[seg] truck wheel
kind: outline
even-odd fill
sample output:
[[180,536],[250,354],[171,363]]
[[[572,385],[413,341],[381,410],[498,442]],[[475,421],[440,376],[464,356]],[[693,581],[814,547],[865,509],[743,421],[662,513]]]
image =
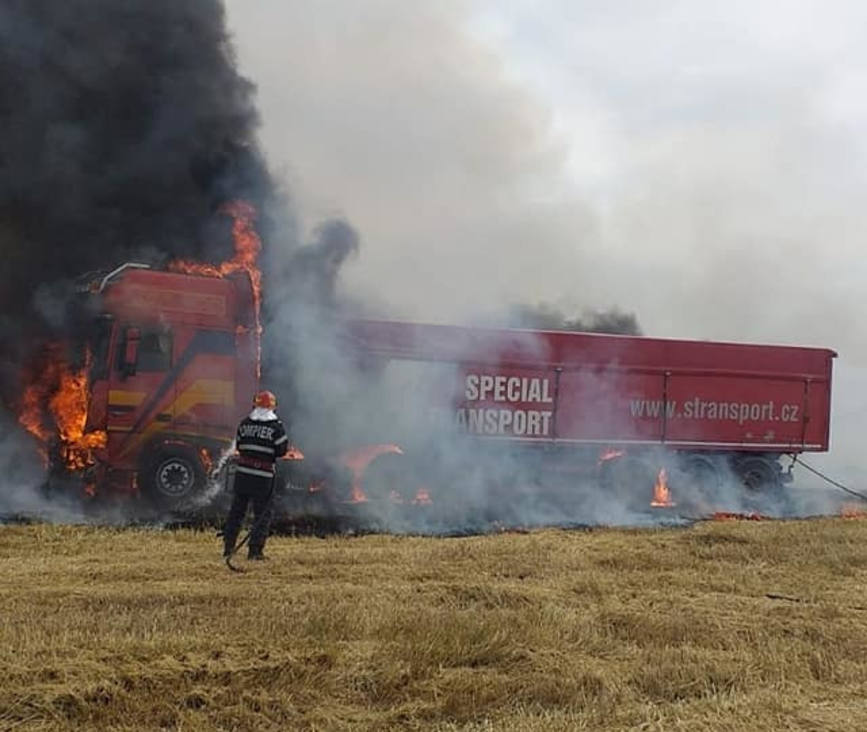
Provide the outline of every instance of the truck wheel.
[[177,510],[189,505],[190,500],[203,490],[206,483],[206,475],[201,462],[192,451],[178,449],[176,450],[163,450],[155,454],[148,462],[144,472],[144,488],[150,500],[159,508],[169,510]]

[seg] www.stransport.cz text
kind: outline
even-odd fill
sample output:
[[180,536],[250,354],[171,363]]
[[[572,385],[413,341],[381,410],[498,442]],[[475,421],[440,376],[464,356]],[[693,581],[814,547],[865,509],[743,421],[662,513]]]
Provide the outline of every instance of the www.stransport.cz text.
[[777,404],[773,401],[761,402],[744,402],[705,400],[696,397],[683,402],[668,400],[647,400],[641,399],[631,400],[629,405],[631,416],[636,419],[658,419],[664,416],[669,420],[683,419],[687,420],[730,421],[741,425],[747,422],[798,422],[801,418],[801,404]]

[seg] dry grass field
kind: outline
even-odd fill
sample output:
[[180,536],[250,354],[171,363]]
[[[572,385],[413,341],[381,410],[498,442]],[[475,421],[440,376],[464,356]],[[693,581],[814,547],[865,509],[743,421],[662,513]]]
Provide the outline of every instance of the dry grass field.
[[867,520],[830,519],[799,522],[716,522],[685,529],[554,531],[448,539],[375,536],[327,539],[276,537],[269,542],[270,562],[249,564],[246,574],[234,575],[220,562],[218,543],[211,533],[34,525],[0,527],[0,729],[223,729],[654,730],[867,729]]

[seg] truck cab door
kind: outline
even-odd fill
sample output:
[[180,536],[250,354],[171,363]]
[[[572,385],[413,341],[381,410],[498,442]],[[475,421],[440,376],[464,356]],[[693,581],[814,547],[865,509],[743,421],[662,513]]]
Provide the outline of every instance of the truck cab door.
[[110,377],[106,418],[109,437],[109,451],[117,457],[121,467],[133,467],[138,456],[136,448],[146,437],[171,427],[175,398],[175,387],[171,377],[173,336],[170,328],[158,325],[123,324],[119,327]]

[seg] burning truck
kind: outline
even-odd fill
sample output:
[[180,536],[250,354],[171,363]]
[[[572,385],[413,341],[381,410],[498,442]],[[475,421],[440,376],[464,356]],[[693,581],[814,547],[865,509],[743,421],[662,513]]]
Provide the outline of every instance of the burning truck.
[[[568,503],[579,482],[634,509],[687,505],[713,511],[724,484],[734,481],[747,500],[770,498],[782,502],[791,473],[780,463],[783,456],[828,449],[833,352],[826,349],[688,341],[582,333],[478,328],[367,320],[345,320],[334,333],[361,395],[351,403],[363,428],[337,446],[327,468],[307,469],[300,449],[291,450],[292,470],[281,473],[298,510],[337,511],[340,506],[382,503],[411,507],[448,504],[454,512],[471,503],[465,476],[486,471],[485,484],[506,503],[512,494],[545,493]],[[218,266],[178,260],[161,269],[130,262],[86,279],[81,295],[88,325],[75,362],[67,362],[60,344],[48,345],[44,363],[24,390],[19,421],[39,440],[47,464],[80,477],[85,495],[141,498],[165,511],[181,510],[203,494],[230,450],[235,429],[260,381],[262,279],[255,262],[261,247],[251,207],[236,202],[224,210],[234,220],[235,257]]]
[[[4,46],[8,96],[0,157],[5,165],[2,240],[6,257],[0,296],[4,307],[0,367],[0,398],[34,440],[52,480],[95,499],[141,500],[171,511],[211,492],[209,481],[229,450],[235,426],[258,387],[262,338],[282,367],[292,360],[293,339],[281,331],[298,324],[296,304],[324,303],[302,328],[296,349],[302,356],[279,379],[265,378],[297,392],[281,406],[302,447],[285,466],[290,494],[302,509],[388,506],[468,512],[473,504],[491,505],[599,496],[648,509],[692,502],[709,507],[734,485],[746,496],[785,496],[782,456],[827,449],[833,353],[827,350],[677,341],[530,330],[514,331],[369,321],[329,322],[341,258],[358,245],[350,226],[335,228],[329,248],[299,246],[289,225],[268,305],[281,315],[273,333],[262,333],[259,240],[252,201],[276,224],[293,219],[258,147],[254,86],[238,73],[221,1],[121,3],[99,0],[58,3],[29,1],[3,7],[13,41]],[[77,267],[106,269],[82,278],[74,315],[66,314],[68,275]],[[218,265],[195,260],[225,257],[223,212],[231,218],[235,254]],[[18,455],[18,439],[4,453]]]
[[221,212],[231,217],[235,257],[217,266],[175,259],[162,271],[141,263],[125,263],[110,271],[83,275],[71,308],[75,334],[68,341],[48,343],[26,376],[18,421],[37,439],[44,462],[52,478],[76,474],[87,496],[143,495],[159,507],[172,508],[203,489],[213,459],[231,443],[233,427],[258,384],[262,329],[260,324],[261,278],[256,261],[262,246],[254,227],[255,209],[244,202],[228,203]]

